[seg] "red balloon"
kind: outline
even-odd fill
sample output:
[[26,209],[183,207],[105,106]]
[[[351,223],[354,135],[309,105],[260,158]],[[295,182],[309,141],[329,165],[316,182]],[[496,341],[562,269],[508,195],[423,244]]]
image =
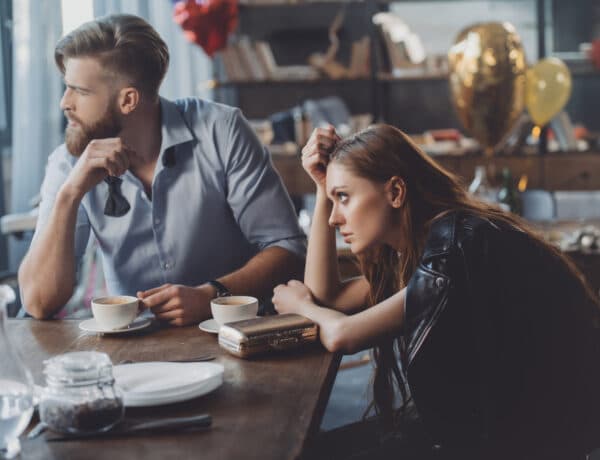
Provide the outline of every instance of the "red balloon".
[[174,20],[183,28],[186,39],[201,46],[208,56],[212,57],[215,52],[226,47],[228,35],[238,26],[238,7],[237,0],[208,0],[202,1],[194,0],[178,1],[174,7]]

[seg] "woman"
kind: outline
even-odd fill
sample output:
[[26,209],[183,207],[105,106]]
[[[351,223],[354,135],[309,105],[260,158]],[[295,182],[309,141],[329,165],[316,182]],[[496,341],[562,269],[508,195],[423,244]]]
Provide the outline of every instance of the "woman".
[[[379,124],[341,141],[332,127],[315,130],[302,152],[303,166],[318,187],[309,243],[304,283],[292,281],[275,289],[273,301],[278,312],[302,314],[319,324],[321,341],[328,350],[349,353],[376,346],[376,369],[374,381],[374,403],[381,420],[394,430],[395,394],[401,394],[400,404],[407,403],[407,386],[430,440],[446,458],[576,458],[594,446],[589,434],[600,413],[597,395],[600,390],[598,340],[595,327],[598,310],[595,297],[575,268],[555,249],[531,232],[520,218],[468,196],[458,179],[431,160],[400,129]],[[335,240],[336,226],[360,261],[363,277],[342,282],[338,271]]]

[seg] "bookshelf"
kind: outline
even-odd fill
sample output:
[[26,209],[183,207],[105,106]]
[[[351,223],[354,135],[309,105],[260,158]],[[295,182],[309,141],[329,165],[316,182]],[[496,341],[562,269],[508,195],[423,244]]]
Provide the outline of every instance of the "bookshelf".
[[[408,133],[419,133],[430,129],[455,128],[464,131],[451,105],[447,81],[448,73],[442,69],[432,71],[410,70],[400,77],[382,69],[385,44],[371,18],[375,13],[389,10],[390,1],[339,0],[315,1],[241,0],[240,5],[240,32],[252,40],[269,42],[278,65],[287,66],[306,64],[311,53],[325,52],[329,43],[328,29],[337,13],[343,8],[345,12],[345,19],[337,34],[341,44],[335,59],[348,65],[351,55],[351,44],[366,35],[371,39],[369,67],[369,74],[358,78],[333,79],[321,76],[314,78],[292,78],[252,80],[248,79],[225,80],[222,73],[217,72],[214,83],[215,99],[241,108],[248,118],[265,118],[276,112],[290,109],[308,99],[317,99],[333,95],[341,96],[352,114],[369,113],[376,120],[398,126]],[[509,162],[515,176],[528,171],[531,176],[530,186],[556,188],[562,183],[568,189],[580,188],[585,189],[600,188],[595,178],[600,176],[600,165],[598,152],[562,154],[547,153],[548,160],[544,161],[525,155],[487,159],[473,155],[440,157],[435,158],[461,170],[466,180],[471,179],[474,163]],[[588,64],[584,65],[564,58],[572,71],[574,82],[574,91],[566,110],[573,115],[573,122],[583,122],[593,131],[600,131],[600,117],[596,116],[600,103],[600,72]],[[529,0],[536,13],[537,46],[540,58],[548,54],[573,24],[561,20],[567,7],[557,0]],[[277,156],[277,163],[287,171],[304,174],[290,166],[294,158]],[[566,184],[568,169],[585,169],[580,177],[574,172],[572,181]],[[546,144],[542,141],[540,153],[546,154]],[[576,0],[586,3],[582,7],[593,4],[592,0]],[[556,177],[553,168],[561,169]],[[537,57],[532,56],[529,62],[534,63]],[[296,179],[298,183],[304,187],[302,179]],[[448,0],[436,0],[442,4]]]

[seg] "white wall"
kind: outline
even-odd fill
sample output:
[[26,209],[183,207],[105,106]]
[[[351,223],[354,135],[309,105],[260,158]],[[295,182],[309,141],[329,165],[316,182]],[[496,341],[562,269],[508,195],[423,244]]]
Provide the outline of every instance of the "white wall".
[[390,10],[401,17],[413,31],[419,35],[425,47],[428,54],[445,55],[458,34],[463,29],[477,22],[500,21],[508,21],[515,27],[522,39],[528,61],[533,62],[537,61],[537,39],[536,8],[535,1],[496,0],[492,1],[436,1],[402,2],[391,4]]

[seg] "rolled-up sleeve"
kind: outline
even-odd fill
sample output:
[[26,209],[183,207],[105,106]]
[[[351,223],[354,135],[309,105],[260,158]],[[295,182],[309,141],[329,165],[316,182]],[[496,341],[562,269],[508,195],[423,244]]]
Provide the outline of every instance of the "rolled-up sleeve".
[[226,165],[227,199],[240,228],[250,243],[254,244],[261,250],[273,246],[279,246],[304,258],[306,250],[306,237],[299,226],[291,200],[278,174],[274,169],[268,152],[261,144],[249,124],[238,110],[233,110],[226,126],[228,130],[227,157]]
[[[40,193],[41,197],[37,222],[36,227],[32,241],[34,241],[47,225],[51,214],[55,204],[58,192],[66,180],[72,168],[63,151],[64,146],[61,146],[50,155]],[[90,235],[90,225],[88,217],[84,207],[80,205],[77,213],[75,235],[75,257],[76,267],[78,267],[85,251]]]

